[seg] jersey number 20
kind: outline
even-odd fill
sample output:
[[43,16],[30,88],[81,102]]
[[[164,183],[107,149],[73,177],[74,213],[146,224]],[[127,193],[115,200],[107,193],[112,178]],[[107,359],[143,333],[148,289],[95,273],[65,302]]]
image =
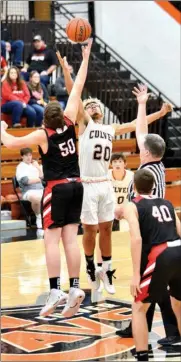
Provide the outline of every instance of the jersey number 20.
[[103,158],[104,160],[108,162],[109,161],[111,156],[111,152],[110,147],[106,146],[105,149],[102,145],[98,144],[96,144],[94,150],[93,159],[97,160],[101,160]]
[[159,222],[168,222],[173,220],[171,216],[170,212],[167,206],[163,205],[162,205],[158,208],[157,206],[153,206],[152,209],[152,216],[158,219]]
[[60,150],[61,152],[61,156],[65,157],[69,155],[70,154],[74,154],[75,152],[75,146],[72,138],[70,139],[66,142],[64,142],[60,144],[59,145]]

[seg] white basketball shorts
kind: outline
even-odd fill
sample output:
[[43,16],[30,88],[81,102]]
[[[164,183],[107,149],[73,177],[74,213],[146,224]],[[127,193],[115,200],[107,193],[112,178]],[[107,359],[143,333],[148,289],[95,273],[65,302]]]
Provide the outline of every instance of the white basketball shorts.
[[87,183],[83,182],[84,192],[82,209],[81,218],[81,223],[91,225],[96,225],[104,222],[113,221],[114,217],[115,201],[115,197],[113,187],[111,181],[102,181],[104,182]]

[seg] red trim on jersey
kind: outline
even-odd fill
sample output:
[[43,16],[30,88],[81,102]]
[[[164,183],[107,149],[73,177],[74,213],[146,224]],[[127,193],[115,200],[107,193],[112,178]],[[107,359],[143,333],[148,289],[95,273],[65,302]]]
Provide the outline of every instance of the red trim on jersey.
[[64,115],[64,120],[66,124],[68,127],[73,125],[74,127],[74,123],[68,118]]
[[[153,246],[148,256],[148,263],[145,269],[145,272],[151,265],[155,264],[155,266],[150,270],[150,274],[152,274],[147,278],[145,280],[144,272],[143,274],[140,283],[140,288],[142,293],[138,293],[137,297],[135,298],[135,302],[142,301],[144,301],[149,295],[149,288],[152,278],[153,273],[155,269],[156,264],[156,260],[161,253],[168,247],[166,242],[159,245]],[[141,287],[141,284],[143,284],[146,283],[146,285]]]
[[46,132],[47,130],[48,137],[51,137],[54,133],[55,135],[56,131],[50,128],[45,128]]
[[71,179],[74,180],[76,180],[76,182],[81,182],[81,179],[76,177],[75,178],[63,179],[59,180],[48,181],[46,186],[44,190],[43,198],[42,202],[43,208],[42,212],[43,220],[43,226],[44,230],[45,230],[51,226],[54,222],[51,218],[51,207],[52,193],[52,189],[55,185],[69,183],[71,182]]
[[143,197],[139,195],[139,196],[136,197],[132,200],[137,203],[141,200],[143,199]]

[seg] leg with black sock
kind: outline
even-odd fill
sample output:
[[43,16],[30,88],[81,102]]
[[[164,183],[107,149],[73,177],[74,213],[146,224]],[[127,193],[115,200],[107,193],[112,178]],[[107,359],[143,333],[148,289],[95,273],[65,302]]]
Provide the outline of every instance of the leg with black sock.
[[62,312],[63,317],[70,317],[77,313],[79,309],[81,302],[85,299],[85,295],[84,291],[79,288],[80,263],[81,261],[80,251],[77,239],[78,228],[78,224],[69,224],[64,226],[62,230],[62,239],[66,258],[69,276],[70,286],[69,294],[67,303]]
[[52,277],[54,278],[49,278],[50,290],[52,289],[56,289],[60,290],[61,289],[60,282],[60,277]]
[[83,224],[83,228],[84,232],[83,237],[83,244],[86,262],[86,269],[88,280],[89,285],[90,285],[92,290],[98,290],[100,286],[100,281],[98,276],[97,278],[96,271],[94,261],[94,254],[96,238],[98,227],[98,225],[89,225]]
[[141,302],[133,302],[132,309],[132,323],[133,335],[136,348],[137,358],[138,361],[148,361],[148,329],[146,317],[146,313],[149,307],[149,304],[144,304]]
[[79,278],[71,278],[69,279],[70,287],[71,288],[79,288],[80,287]]
[[111,258],[112,252],[112,242],[111,238],[112,228],[112,222],[111,221],[109,222],[100,223],[99,226],[99,238],[100,248],[102,256],[102,270],[103,270],[102,274],[102,278],[101,278],[104,284],[104,286],[106,290],[109,294],[115,294],[115,288],[113,284],[113,278],[115,271],[116,270],[112,270],[112,256]]
[[65,303],[68,297],[60,288],[60,254],[59,245],[61,234],[61,228],[55,228],[53,229],[46,229],[44,235],[45,251],[47,268],[48,272],[50,287],[50,293],[48,297],[45,305],[40,312],[40,316],[46,316],[54,312],[55,308],[59,305]]

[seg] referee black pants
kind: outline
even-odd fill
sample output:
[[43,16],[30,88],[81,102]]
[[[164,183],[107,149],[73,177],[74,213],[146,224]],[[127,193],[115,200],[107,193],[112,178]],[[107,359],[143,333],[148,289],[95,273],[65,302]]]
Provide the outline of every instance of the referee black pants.
[[[164,326],[166,335],[166,337],[173,336],[179,336],[179,332],[176,318],[171,306],[171,303],[169,294],[166,292],[162,302],[159,302],[158,304],[160,308],[162,316]],[[149,308],[147,312],[147,318],[148,328],[149,332],[150,332],[152,328],[152,324],[155,310],[156,303],[152,303]]]

